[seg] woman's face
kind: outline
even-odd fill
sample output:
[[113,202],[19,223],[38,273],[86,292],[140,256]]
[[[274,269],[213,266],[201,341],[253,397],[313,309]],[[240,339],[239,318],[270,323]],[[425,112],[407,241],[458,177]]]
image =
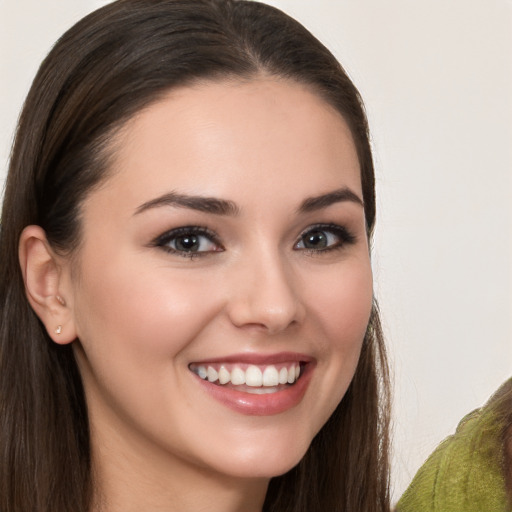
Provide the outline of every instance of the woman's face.
[[342,399],[355,371],[372,304],[372,282],[357,154],[349,130],[340,115],[304,86],[275,78],[250,81],[211,83],[174,90],[129,121],[115,143],[112,175],[89,195],[82,208],[83,238],[78,261],[63,270],[65,300],[72,309],[77,337],[75,349],[87,396],[94,454],[117,454],[118,459],[169,468],[188,468],[237,477],[266,478],[286,472],[302,458],[311,441]]

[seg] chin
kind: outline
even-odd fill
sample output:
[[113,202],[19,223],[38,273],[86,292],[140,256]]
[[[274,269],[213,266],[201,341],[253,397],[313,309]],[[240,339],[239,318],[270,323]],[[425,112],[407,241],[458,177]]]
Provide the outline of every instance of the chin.
[[266,445],[263,443],[237,453],[232,451],[227,464],[222,468],[218,468],[223,472],[237,478],[255,478],[268,479],[285,474],[298,464],[304,456],[308,449],[310,443],[295,443],[293,439],[289,439],[289,443],[283,442],[277,445],[272,443]]

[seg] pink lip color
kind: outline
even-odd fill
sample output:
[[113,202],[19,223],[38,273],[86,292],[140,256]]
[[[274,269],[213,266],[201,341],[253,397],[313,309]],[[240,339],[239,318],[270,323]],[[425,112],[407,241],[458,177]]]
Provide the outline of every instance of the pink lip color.
[[[303,372],[298,380],[293,384],[280,391],[274,393],[262,394],[253,394],[211,383],[196,376],[198,382],[207,393],[226,406],[237,412],[247,415],[261,416],[278,414],[290,409],[299,404],[303,397],[311,380],[314,364],[310,362],[302,367]],[[254,363],[254,358],[251,358],[252,364],[267,364],[265,363]],[[223,362],[228,362],[225,358]],[[237,361],[241,362],[239,358]]]
[[276,354],[257,354],[249,353],[233,354],[228,356],[198,361],[194,361],[194,364],[201,365],[212,363],[240,363],[258,365],[267,365],[294,362],[308,362],[313,361],[311,357],[306,355],[294,352],[281,352]]

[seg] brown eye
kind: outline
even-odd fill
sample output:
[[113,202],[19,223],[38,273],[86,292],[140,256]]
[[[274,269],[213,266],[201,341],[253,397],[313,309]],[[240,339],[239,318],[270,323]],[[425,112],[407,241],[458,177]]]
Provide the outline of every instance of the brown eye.
[[192,234],[183,235],[179,236],[174,239],[174,249],[180,251],[197,251],[200,249],[201,243],[200,237],[196,235]]
[[346,228],[338,225],[328,225],[321,225],[313,226],[302,234],[298,242],[295,244],[294,249],[298,250],[315,251],[321,252],[343,247],[347,244],[354,243],[357,238],[348,232]]
[[302,237],[302,241],[304,248],[309,249],[325,249],[328,245],[328,235],[322,231],[316,230],[308,233]]
[[184,256],[201,255],[224,250],[214,233],[205,228],[197,227],[181,227],[166,232],[155,240],[154,245],[160,247],[166,251]]

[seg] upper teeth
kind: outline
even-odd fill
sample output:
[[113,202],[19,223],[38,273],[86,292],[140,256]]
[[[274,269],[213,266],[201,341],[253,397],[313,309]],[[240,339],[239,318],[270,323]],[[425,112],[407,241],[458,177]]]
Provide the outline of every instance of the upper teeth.
[[246,385],[252,387],[274,387],[280,384],[293,384],[298,378],[300,374],[300,363],[290,363],[289,365],[283,366],[279,369],[272,365],[260,367],[255,365],[250,365],[245,369],[237,365],[229,369],[225,365],[215,368],[212,366],[199,366],[191,365],[191,369],[201,378],[213,383],[218,381],[222,385],[230,383],[233,385]]

